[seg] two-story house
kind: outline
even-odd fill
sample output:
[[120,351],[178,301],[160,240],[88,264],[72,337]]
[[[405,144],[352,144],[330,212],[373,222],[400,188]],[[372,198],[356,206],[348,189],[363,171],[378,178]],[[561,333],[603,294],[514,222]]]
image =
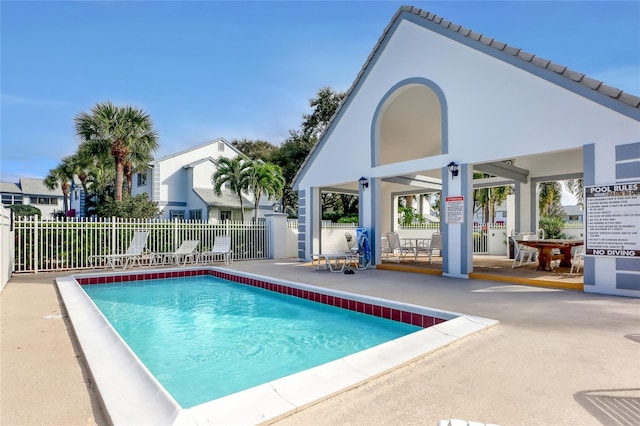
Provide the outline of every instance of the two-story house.
[[[156,201],[162,211],[161,218],[211,221],[222,220],[241,220],[240,199],[227,187],[223,187],[221,196],[214,193],[211,178],[216,171],[215,160],[221,157],[233,158],[244,155],[222,137],[208,142],[158,159],[150,162],[147,170],[140,170],[136,173],[133,184],[132,195],[147,193],[151,201]],[[245,219],[249,220],[254,213],[254,203],[252,194],[245,193],[242,201],[245,211]],[[272,203],[264,197],[259,202],[259,217],[272,210]]]
[[48,189],[43,183],[43,179],[31,178],[20,178],[18,183],[8,182],[0,182],[0,190],[1,200],[3,205],[14,205],[19,204],[32,205],[41,211],[43,219],[51,219],[55,213],[64,211],[64,198],[60,187],[53,190]]

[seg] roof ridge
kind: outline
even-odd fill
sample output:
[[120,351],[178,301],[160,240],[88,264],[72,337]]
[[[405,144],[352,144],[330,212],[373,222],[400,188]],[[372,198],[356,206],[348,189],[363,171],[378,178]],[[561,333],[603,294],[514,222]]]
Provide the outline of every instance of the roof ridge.
[[[457,33],[463,36],[510,55],[543,69],[546,69],[580,84],[586,87],[611,98],[615,99],[635,108],[640,108],[640,97],[627,93],[622,90],[606,84],[599,80],[588,77],[586,74],[575,71],[567,67],[523,50],[519,48],[475,32],[460,25],[456,24],[430,12],[424,10],[413,6],[401,6],[389,25],[384,35],[402,12],[408,12],[428,20],[444,28]],[[375,52],[380,45],[380,40],[374,49]]]
[[387,38],[388,34],[398,21],[399,17],[405,12],[413,14],[436,24],[443,28],[514,57],[573,81],[604,96],[622,103],[633,108],[640,109],[640,97],[632,95],[571,69],[566,66],[558,64],[495,39],[473,31],[460,25],[447,20],[433,13],[414,6],[403,5],[398,9],[385,28],[337,108],[330,120],[328,125],[318,137],[318,142],[314,145],[295,175],[293,181],[296,186],[298,179],[306,168],[311,157],[317,149],[325,135],[331,130],[335,118],[339,116],[344,106],[349,100],[351,95],[368,69],[372,61],[376,56],[380,48]]

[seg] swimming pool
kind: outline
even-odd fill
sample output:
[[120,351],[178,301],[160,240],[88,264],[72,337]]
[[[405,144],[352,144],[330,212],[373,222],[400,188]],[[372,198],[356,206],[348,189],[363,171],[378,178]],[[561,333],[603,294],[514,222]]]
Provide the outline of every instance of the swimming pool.
[[[196,267],[192,268],[119,272],[107,274],[82,274],[56,279],[61,296],[92,375],[109,417],[114,424],[194,425],[199,424],[255,424],[279,418],[414,360],[464,337],[497,324],[495,320],[381,299],[214,267]],[[426,327],[422,330],[325,364],[186,409],[182,408],[155,378],[128,347],[79,285],[86,285],[191,276],[211,275],[257,287],[372,315]]]
[[200,276],[84,286],[85,291],[128,345],[182,407],[187,408],[314,367],[420,330],[420,327],[339,308],[206,275]]

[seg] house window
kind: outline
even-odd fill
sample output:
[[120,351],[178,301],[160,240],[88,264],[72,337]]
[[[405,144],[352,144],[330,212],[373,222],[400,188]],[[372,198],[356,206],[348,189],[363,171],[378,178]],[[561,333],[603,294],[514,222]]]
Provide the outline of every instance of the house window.
[[79,190],[75,190],[77,191],[74,191],[75,200],[78,200],[79,199],[79,195],[80,191]]
[[225,150],[225,146],[224,142],[219,142],[218,145],[218,150],[219,152],[223,152]]
[[2,204],[6,205],[10,205],[23,204],[23,199],[22,195],[4,194],[2,196]]
[[137,186],[145,186],[147,183],[147,174],[145,173],[137,173]]
[[57,205],[58,203],[58,199],[54,197],[35,197],[33,198],[34,204],[45,205]]
[[176,219],[180,220],[184,220],[185,218],[185,211],[183,210],[170,210],[170,219],[172,220]]
[[231,211],[220,211],[220,215],[219,217],[221,221],[231,220],[232,216]]
[[192,220],[198,220],[198,221],[202,220],[202,210],[198,209],[196,210],[189,210],[189,219]]

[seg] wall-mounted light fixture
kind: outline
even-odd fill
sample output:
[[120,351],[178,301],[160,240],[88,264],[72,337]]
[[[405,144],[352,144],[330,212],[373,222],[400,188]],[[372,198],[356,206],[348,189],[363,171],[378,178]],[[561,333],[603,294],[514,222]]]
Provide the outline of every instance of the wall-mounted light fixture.
[[362,177],[359,180],[359,182],[363,190],[369,187],[369,183],[367,179],[368,178]]
[[280,213],[282,210],[282,204],[278,201],[272,204],[272,206],[273,212],[278,213]]
[[452,178],[453,180],[453,177],[458,176],[458,171],[459,165],[452,161],[447,166],[448,170],[451,172]]

